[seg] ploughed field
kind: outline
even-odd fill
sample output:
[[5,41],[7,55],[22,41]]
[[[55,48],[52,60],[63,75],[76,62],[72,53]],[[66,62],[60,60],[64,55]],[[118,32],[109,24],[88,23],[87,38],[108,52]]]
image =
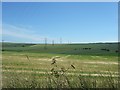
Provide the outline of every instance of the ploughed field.
[[57,44],[53,45],[49,44],[46,45],[42,44],[37,44],[7,43],[3,43],[2,46],[2,74],[3,74],[2,78],[3,88],[84,88],[82,89],[89,88],[117,88],[118,86],[118,54],[119,52],[117,43],[109,43],[79,44]]

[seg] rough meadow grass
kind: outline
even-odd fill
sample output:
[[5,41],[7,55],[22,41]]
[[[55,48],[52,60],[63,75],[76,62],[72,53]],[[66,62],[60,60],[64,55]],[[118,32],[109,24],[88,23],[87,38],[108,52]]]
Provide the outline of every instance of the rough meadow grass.
[[[69,46],[67,50],[63,53],[58,53],[61,51],[58,49],[58,52],[56,49],[58,48],[63,48],[65,45],[62,47],[59,46],[61,45],[57,45],[54,49],[54,47],[50,46],[50,49],[42,52],[42,48],[41,46],[38,50],[39,45],[30,45],[25,47],[26,49],[21,50],[20,52],[18,48],[16,45],[16,50],[11,48],[12,51],[8,51],[11,49],[7,46],[5,49],[5,45],[4,47],[5,51],[2,52],[2,72],[3,76],[2,80],[3,84],[2,88],[59,88],[57,89],[66,88],[80,88],[84,89],[93,88],[118,88],[118,57],[119,56],[115,55],[115,52],[111,55],[112,52],[106,52],[109,54],[103,55],[99,55],[102,53],[98,52],[100,54],[98,55],[88,54],[90,55],[82,54],[71,54],[66,52],[70,51],[69,52],[75,48],[75,46]],[[34,52],[36,51],[32,49],[34,48],[32,47],[37,48],[37,52]],[[31,51],[26,51],[30,48]],[[50,50],[55,49],[51,52],[50,54]],[[76,46],[77,48],[81,46],[79,46]],[[57,53],[54,53],[55,50]],[[22,46],[20,49],[23,48]],[[86,47],[84,46],[82,46],[82,47]]]

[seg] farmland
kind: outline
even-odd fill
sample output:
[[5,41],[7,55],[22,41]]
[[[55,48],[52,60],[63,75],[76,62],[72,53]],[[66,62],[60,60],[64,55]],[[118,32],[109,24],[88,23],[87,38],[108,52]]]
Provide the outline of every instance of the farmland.
[[[3,88],[66,88],[70,87],[75,88],[79,87],[84,88],[117,88],[118,86],[118,44],[116,43],[100,43],[80,44],[53,44],[55,45],[49,44],[45,45],[43,44],[35,44],[15,43],[3,43],[2,46],[2,72],[3,76],[2,78]],[[51,64],[52,60],[56,60],[55,64]]]

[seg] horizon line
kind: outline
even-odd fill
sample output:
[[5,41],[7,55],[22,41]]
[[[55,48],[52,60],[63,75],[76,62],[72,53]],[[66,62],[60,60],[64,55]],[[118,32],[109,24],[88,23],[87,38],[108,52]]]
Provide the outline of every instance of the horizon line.
[[[53,44],[85,44],[96,43],[119,43],[120,41],[100,41],[96,42],[67,42],[60,43],[58,42]],[[5,41],[0,41],[0,43],[17,43],[21,44],[19,43],[23,44],[21,43],[30,44],[44,44],[46,43],[34,42],[17,42]],[[51,44],[53,43],[48,42],[47,44]]]

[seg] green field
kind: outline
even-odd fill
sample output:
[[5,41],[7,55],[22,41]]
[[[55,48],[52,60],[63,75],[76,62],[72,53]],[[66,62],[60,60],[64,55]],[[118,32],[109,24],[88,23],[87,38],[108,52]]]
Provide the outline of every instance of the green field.
[[[3,43],[2,46],[2,67],[3,81],[2,79],[3,84],[3,88],[69,88],[77,87],[84,88],[101,88],[99,87],[106,88],[117,88],[118,86],[118,52],[115,51],[118,50],[118,44],[116,43],[100,43],[80,44],[57,44],[53,45],[49,44],[46,45],[42,44],[35,44],[15,43]],[[54,57],[60,57],[54,59],[56,60],[55,64],[51,65],[51,63]],[[53,72],[51,69],[53,69],[54,68]],[[71,66],[73,65],[74,67]]]

